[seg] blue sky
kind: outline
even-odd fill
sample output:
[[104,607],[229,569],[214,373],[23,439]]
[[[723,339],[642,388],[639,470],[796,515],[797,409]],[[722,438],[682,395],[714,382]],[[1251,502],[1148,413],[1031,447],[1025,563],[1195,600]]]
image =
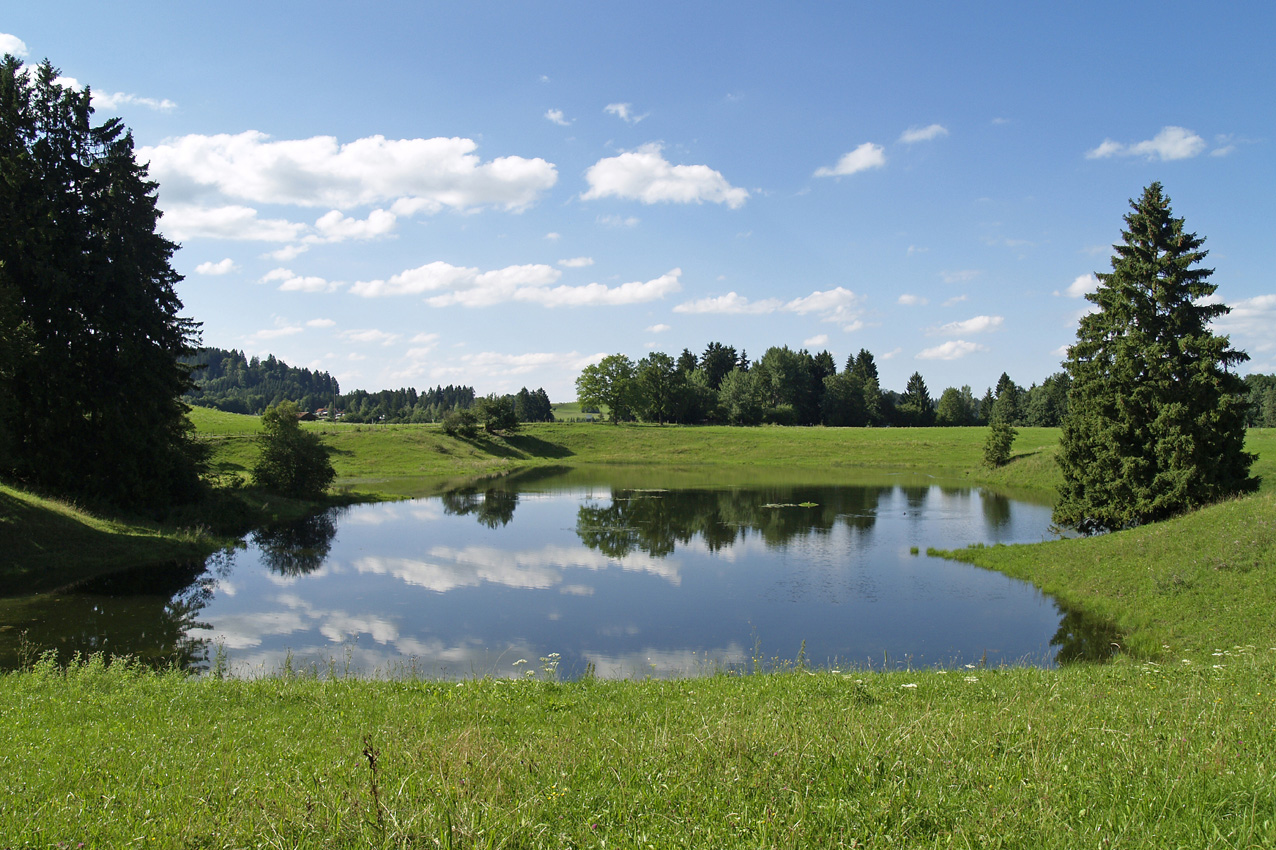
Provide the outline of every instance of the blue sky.
[[978,395],[1004,371],[1025,387],[1058,370],[1095,272],[1105,270],[1130,199],[1159,179],[1190,230],[1205,237],[1219,298],[1234,310],[1217,328],[1253,358],[1243,371],[1276,372],[1276,171],[1272,3],[1175,3],[436,3],[4,3],[0,48],[34,63],[47,58],[78,86],[91,86],[100,118],[122,116],[158,183],[164,231],[183,246],[175,257],[186,314],[202,322],[204,342],[333,372],[345,390],[468,383],[482,393],[544,387],[554,401],[572,400],[579,369],[609,353],[700,352],[714,340],[759,356],[771,345],[832,351],[839,364],[863,347],[876,355],[885,387],[898,390],[919,370],[936,398],[945,387],[969,384]]

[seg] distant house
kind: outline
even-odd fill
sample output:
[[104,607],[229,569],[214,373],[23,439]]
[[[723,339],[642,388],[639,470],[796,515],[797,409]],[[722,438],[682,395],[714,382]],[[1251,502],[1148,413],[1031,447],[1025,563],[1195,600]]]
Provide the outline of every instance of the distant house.
[[308,422],[317,421],[318,417],[313,413],[307,411],[298,414],[298,420],[301,421]]

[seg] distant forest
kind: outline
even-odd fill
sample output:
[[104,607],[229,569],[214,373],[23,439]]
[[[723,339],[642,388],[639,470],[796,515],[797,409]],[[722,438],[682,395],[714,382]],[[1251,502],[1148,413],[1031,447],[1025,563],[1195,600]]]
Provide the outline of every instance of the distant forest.
[[[270,406],[283,401],[293,401],[303,410],[313,412],[324,410],[351,422],[437,422],[450,410],[464,410],[475,406],[476,394],[473,387],[448,385],[422,391],[411,388],[373,392],[362,390],[342,394],[337,380],[326,372],[291,366],[273,356],[247,358],[243,351],[202,348],[181,361],[193,366],[195,387],[184,396],[186,403],[242,414],[259,415]],[[553,421],[550,400],[543,389],[531,391],[524,388],[511,396],[519,420],[523,422]]]

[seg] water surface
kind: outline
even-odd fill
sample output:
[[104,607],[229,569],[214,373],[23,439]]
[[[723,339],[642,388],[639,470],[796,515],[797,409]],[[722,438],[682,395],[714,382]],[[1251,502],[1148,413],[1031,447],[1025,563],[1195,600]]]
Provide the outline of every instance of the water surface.
[[855,485],[752,484],[675,480],[676,489],[630,472],[487,482],[438,497],[346,508],[254,534],[243,547],[177,573],[117,576],[61,600],[60,645],[168,655],[191,667],[206,667],[218,652],[240,676],[274,672],[286,665],[362,675],[517,676],[557,663],[559,675],[667,676],[798,663],[821,667],[989,664],[1054,665],[1107,644],[1030,585],[989,571],[924,555],[926,548],[1039,541],[1050,537],[1050,507],[918,477],[893,477]]

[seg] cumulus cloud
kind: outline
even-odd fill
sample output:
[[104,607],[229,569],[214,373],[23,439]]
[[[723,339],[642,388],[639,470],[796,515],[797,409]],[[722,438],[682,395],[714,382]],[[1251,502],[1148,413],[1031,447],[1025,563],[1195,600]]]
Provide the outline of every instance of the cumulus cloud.
[[787,312],[802,315],[813,313],[820,314],[822,321],[843,323],[845,330],[855,330],[863,325],[858,319],[861,297],[841,286],[830,290],[816,292],[786,302],[774,297],[753,302],[733,291],[725,295],[700,299],[674,306],[673,310],[678,313],[763,315],[778,312]]
[[400,334],[373,329],[357,329],[340,332],[341,338],[358,343],[377,344],[385,346],[393,344],[401,338]]
[[318,319],[313,319],[306,322],[306,327],[319,328],[327,328],[335,326],[336,322],[334,320],[323,318]]
[[202,275],[217,276],[228,274],[239,269],[231,258],[226,258],[217,262],[208,261],[200,264],[195,268],[195,272]]
[[11,34],[0,32],[0,54],[11,54],[19,58],[26,56],[28,52],[27,46],[23,40]]
[[640,219],[632,216],[628,217],[624,217],[613,215],[604,215],[597,218],[597,222],[601,225],[608,227],[621,228],[631,228],[635,227],[640,223]]
[[566,119],[564,113],[561,109],[548,109],[544,117],[552,123],[562,126],[568,126],[571,122]]
[[564,268],[580,268],[594,265],[594,259],[587,257],[577,257],[568,259],[560,259],[557,263]]
[[829,339],[828,334],[819,334],[804,340],[803,345],[807,347],[812,347],[823,346],[827,344]]
[[350,240],[367,240],[374,239],[387,235],[394,230],[398,218],[392,213],[382,209],[377,209],[370,212],[366,219],[349,218],[338,210],[332,210],[315,221],[315,233],[308,236],[306,241],[315,242],[340,242]]
[[681,203],[724,203],[733,209],[741,207],[749,197],[747,190],[731,186],[721,173],[704,165],[673,165],[664,158],[661,143],[649,143],[636,150],[600,160],[587,170],[586,179],[591,188],[580,197],[589,200],[612,196],[651,204],[664,202]]
[[667,324],[662,323],[650,326],[645,329],[648,333],[664,333],[671,330],[671,326]]
[[1063,293],[1055,291],[1055,295],[1065,295],[1071,298],[1082,298],[1087,294],[1096,291],[1100,284],[1098,278],[1092,273],[1088,273],[1076,277]]
[[901,294],[896,301],[901,305],[906,306],[923,306],[928,304],[928,299],[922,296],[911,294]]
[[951,335],[972,334],[990,332],[998,329],[1004,324],[1004,317],[981,315],[962,321],[958,321],[945,324],[934,330],[933,333]]
[[647,113],[640,115],[634,114],[632,104],[628,103],[613,103],[608,105],[603,109],[606,113],[614,115],[620,118],[627,123],[635,124],[647,117]]
[[467,138],[391,139],[376,135],[341,144],[332,136],[274,141],[262,132],[248,131],[239,134],[188,135],[138,150],[138,160],[150,163],[150,177],[160,183],[163,202],[188,203],[211,193],[252,202],[342,209],[394,201],[396,214],[496,207],[515,212],[527,208],[558,181],[556,167],[543,159],[506,156],[484,162],[475,154],[477,143]]
[[948,135],[949,131],[942,125],[936,123],[923,127],[912,127],[905,131],[900,137],[901,142],[907,144],[911,144],[923,141],[928,141]]
[[177,107],[176,103],[168,99],[159,99],[141,96],[129,93],[106,93],[94,91],[92,97],[93,107],[108,110],[117,110],[123,106],[139,106],[158,111],[171,111]]
[[725,314],[766,314],[774,312],[782,307],[783,301],[774,298],[753,302],[733,291],[725,295],[700,299],[674,306],[673,311],[679,313],[706,314],[712,313]]
[[1207,145],[1204,139],[1190,130],[1176,126],[1166,126],[1152,139],[1129,144],[1122,144],[1107,138],[1099,146],[1085,153],[1086,159],[1100,159],[1118,156],[1142,156],[1150,160],[1169,161],[1195,157],[1204,151]]
[[841,157],[834,167],[820,167],[814,174],[818,177],[829,177],[848,176],[863,171],[885,167],[886,159],[883,147],[872,143],[866,142]]
[[352,293],[366,297],[374,297],[438,293],[427,298],[427,303],[436,307],[454,306],[483,307],[514,302],[536,303],[546,307],[622,305],[656,300],[680,289],[679,277],[682,270],[676,269],[651,281],[626,283],[609,287],[599,282],[578,286],[554,285],[563,273],[545,264],[518,265],[484,272],[476,268],[455,266],[437,261],[401,273],[386,280],[358,281],[351,288]]
[[291,270],[283,268],[277,268],[267,273],[261,280],[264,284],[278,282],[278,289],[282,291],[317,292],[324,292],[333,291],[341,285],[332,283],[321,277],[295,275]]
[[1272,328],[1276,326],[1276,294],[1265,294],[1246,299],[1230,304],[1231,312],[1214,320],[1211,325],[1218,332],[1234,336],[1248,338],[1249,344],[1242,346],[1251,350],[1265,353],[1276,349],[1276,341],[1272,335]]
[[959,359],[975,352],[987,350],[983,345],[962,340],[953,340],[932,348],[923,350],[916,355],[916,359],[929,360],[952,360]]
[[277,242],[287,242],[300,240],[307,230],[306,225],[279,219],[260,219],[256,209],[238,205],[211,207],[178,204],[166,206],[158,226],[169,239],[180,242],[201,238]]

